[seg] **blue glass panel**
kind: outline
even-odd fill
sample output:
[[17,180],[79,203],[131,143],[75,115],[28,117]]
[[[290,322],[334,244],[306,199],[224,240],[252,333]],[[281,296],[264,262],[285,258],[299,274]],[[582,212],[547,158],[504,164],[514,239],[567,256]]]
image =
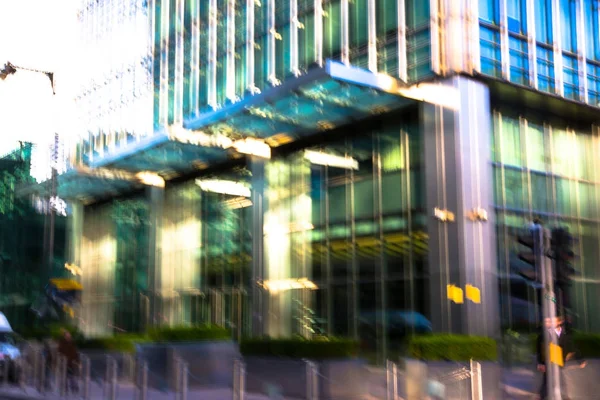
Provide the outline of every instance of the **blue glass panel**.
[[430,33],[429,29],[424,29],[407,34],[407,65],[409,81],[413,82],[418,81],[424,78],[432,75],[431,66],[431,48]]
[[482,73],[490,76],[501,77],[502,73],[501,66],[500,33],[496,30],[481,26],[480,29],[480,41],[481,69]]
[[588,81],[588,100],[589,104],[596,105],[600,105],[600,66],[591,63],[587,63],[587,67],[588,75],[587,77]]
[[553,38],[552,31],[552,5],[552,0],[537,0],[535,3],[535,17],[536,39],[541,42],[546,43],[552,43]]
[[579,95],[579,83],[578,66],[578,62],[576,57],[569,56],[563,55],[563,67],[564,93],[565,97],[573,99],[578,99]]
[[480,19],[486,22],[498,25],[499,23],[499,0],[479,0],[479,15]]
[[526,20],[527,22],[526,13],[526,0],[507,0],[507,8],[508,28],[510,32],[521,34],[526,34]]
[[577,51],[577,44],[576,23],[577,19],[576,12],[576,1],[572,0],[560,0],[560,10],[559,12],[561,24],[562,44],[563,49],[568,51],[575,52]]
[[598,33],[600,29],[599,22],[599,4],[598,0],[584,0],[584,17],[585,35],[587,47],[587,56],[589,59],[600,60],[600,37]]
[[543,91],[550,92],[555,92],[554,71],[554,59],[553,50],[538,45],[537,50],[537,61],[538,83],[538,89]]
[[523,40],[511,36],[509,37],[510,65],[510,81],[520,84],[525,85],[529,84],[529,64],[527,42]]

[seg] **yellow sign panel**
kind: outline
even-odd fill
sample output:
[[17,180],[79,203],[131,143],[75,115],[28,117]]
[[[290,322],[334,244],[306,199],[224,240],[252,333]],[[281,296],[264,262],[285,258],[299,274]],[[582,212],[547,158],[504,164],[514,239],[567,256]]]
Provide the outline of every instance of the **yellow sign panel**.
[[466,287],[466,298],[474,303],[479,304],[481,303],[481,295],[480,291],[477,287],[467,284]]
[[464,300],[463,291],[461,288],[457,287],[454,285],[447,285],[447,293],[448,299],[452,301],[457,304],[463,304]]
[[52,279],[50,280],[51,284],[55,286],[58,290],[65,291],[81,290],[83,289],[82,285],[78,282],[74,280],[70,279],[60,279],[56,278],[58,279]]
[[559,346],[552,343],[550,345],[550,362],[558,365],[562,367],[564,366],[564,361],[562,348]]

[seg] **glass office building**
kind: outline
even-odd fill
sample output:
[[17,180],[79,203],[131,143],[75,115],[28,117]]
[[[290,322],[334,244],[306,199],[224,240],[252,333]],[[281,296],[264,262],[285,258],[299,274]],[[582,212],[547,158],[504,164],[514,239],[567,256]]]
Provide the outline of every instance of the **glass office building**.
[[[120,14],[109,10],[136,4],[140,45],[142,76],[150,75],[153,101],[140,102],[140,124],[152,123],[153,129],[134,129],[123,123],[90,124],[73,156],[77,168],[60,176],[59,194],[73,203],[71,257],[83,269],[82,327],[90,336],[143,328],[148,325],[211,322],[229,327],[236,337],[248,334],[280,336],[323,334],[356,337],[383,360],[404,334],[428,329],[498,336],[502,329],[539,322],[538,292],[519,278],[515,232],[536,216],[550,225],[566,225],[578,239],[579,271],[571,296],[579,329],[600,330],[593,316],[599,306],[599,190],[595,155],[599,154],[597,67],[598,12],[596,2],[585,0],[427,0],[196,0],[111,1],[101,3],[85,1],[81,9],[82,27],[97,36],[110,36],[111,26],[127,26]],[[447,285],[474,286],[481,292],[481,303],[456,304],[447,297]],[[115,47],[103,46],[111,64],[122,65]],[[108,97],[92,93],[87,101],[102,107]],[[111,92],[127,96],[133,89],[124,84]]]

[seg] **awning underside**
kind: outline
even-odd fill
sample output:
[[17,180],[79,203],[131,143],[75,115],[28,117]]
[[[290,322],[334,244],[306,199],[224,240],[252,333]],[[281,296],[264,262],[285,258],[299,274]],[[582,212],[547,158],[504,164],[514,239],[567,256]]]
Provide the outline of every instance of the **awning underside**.
[[[401,108],[416,101],[398,95],[399,82],[394,78],[347,66],[337,62],[328,61],[325,67],[314,69],[303,75],[289,80],[260,94],[249,96],[240,101],[185,122],[183,128],[189,131],[224,135],[236,140],[249,137],[263,140],[273,148],[319,132],[323,133],[336,127],[347,125],[370,116]],[[146,171],[159,174],[167,180],[174,176],[185,174],[240,155],[231,149],[186,143],[174,139],[166,132],[158,132],[152,136],[128,145],[90,163],[90,167],[121,171],[138,172]],[[139,182],[90,176],[72,170],[58,178],[58,196],[65,198],[92,198],[130,191],[140,186]],[[49,186],[47,181],[38,186],[38,192],[48,192]]]

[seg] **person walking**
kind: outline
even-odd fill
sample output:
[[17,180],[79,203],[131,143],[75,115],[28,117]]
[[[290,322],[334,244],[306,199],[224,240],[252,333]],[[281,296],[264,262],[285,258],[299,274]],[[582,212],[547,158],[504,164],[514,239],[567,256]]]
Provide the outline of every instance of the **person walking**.
[[62,337],[59,341],[58,346],[58,354],[65,358],[67,370],[67,389],[73,393],[77,393],[78,389],[77,378],[77,373],[79,369],[80,358],[78,349],[71,335],[68,331],[64,330]]
[[[564,371],[565,364],[569,361],[578,359],[576,350],[573,342],[571,329],[565,329],[564,319],[561,317],[556,317],[553,322],[549,317],[545,321],[545,325],[537,339],[537,368],[542,374],[542,384],[540,388],[540,394],[538,398],[541,400],[547,399],[547,382],[546,359],[548,350],[545,345],[544,335],[547,331],[551,339],[556,339],[556,344],[562,349],[562,366],[559,366],[559,376],[561,388],[562,400],[569,400],[568,393]],[[580,363],[579,368],[585,368],[586,362],[579,359]]]

